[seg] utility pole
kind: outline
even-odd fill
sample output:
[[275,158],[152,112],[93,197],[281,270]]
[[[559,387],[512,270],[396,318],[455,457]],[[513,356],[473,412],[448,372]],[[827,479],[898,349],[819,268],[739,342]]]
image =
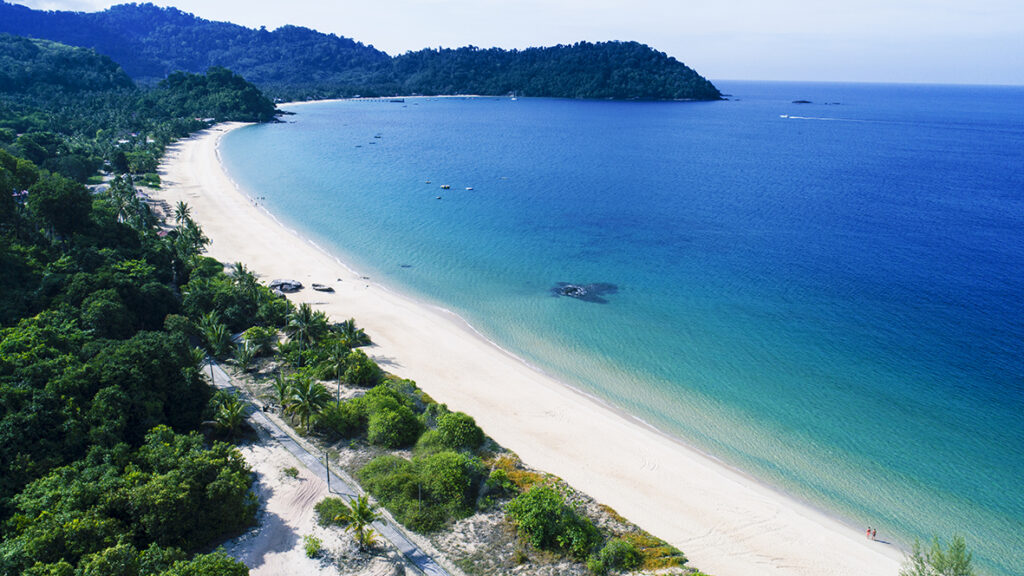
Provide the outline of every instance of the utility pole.
[[326,479],[328,491],[330,493],[330,482],[329,459],[329,452],[325,451],[325,459]]

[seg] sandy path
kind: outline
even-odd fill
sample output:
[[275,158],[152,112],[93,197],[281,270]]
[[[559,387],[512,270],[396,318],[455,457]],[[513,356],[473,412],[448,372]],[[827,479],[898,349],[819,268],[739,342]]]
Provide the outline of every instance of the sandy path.
[[903,555],[890,546],[866,540],[862,531],[842,524],[820,512],[788,498],[588,398],[535,371],[478,336],[458,317],[393,293],[363,279],[276,222],[240,193],[224,172],[217,156],[218,138],[235,123],[210,129],[169,149],[161,172],[165,187],[157,195],[172,205],[184,199],[212,242],[208,254],[228,263],[241,260],[264,279],[289,278],[332,285],[337,292],[327,295],[307,289],[291,297],[295,300],[314,303],[335,319],[355,317],[376,342],[369,352],[390,371],[414,380],[435,399],[472,415],[491,437],[520,455],[528,465],[556,474],[639,525],[682,549],[696,566],[717,576],[782,575],[790,576],[895,575]]

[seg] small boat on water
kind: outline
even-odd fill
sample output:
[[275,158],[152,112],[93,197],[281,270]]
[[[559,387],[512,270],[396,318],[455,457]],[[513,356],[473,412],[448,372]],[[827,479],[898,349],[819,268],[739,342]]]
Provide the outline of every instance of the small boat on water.
[[450,189],[450,185],[444,184],[440,186],[440,188],[446,190]]
[[466,187],[465,190],[467,191],[471,191],[475,189],[472,187]]

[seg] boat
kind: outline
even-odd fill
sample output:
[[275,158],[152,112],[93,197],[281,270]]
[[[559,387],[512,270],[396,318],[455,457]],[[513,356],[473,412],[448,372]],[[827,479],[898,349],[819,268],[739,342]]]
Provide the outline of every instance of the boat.
[[450,185],[444,184],[440,186],[440,188],[446,190],[450,189]]
[[465,190],[467,191],[471,191],[475,188],[471,187],[466,187]]

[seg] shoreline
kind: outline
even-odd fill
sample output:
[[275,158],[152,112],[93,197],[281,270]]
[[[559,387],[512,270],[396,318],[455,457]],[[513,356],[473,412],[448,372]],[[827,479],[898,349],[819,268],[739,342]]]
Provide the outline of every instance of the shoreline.
[[862,531],[843,524],[841,520],[776,490],[593,396],[553,378],[489,340],[453,311],[414,300],[368,280],[259,206],[226,174],[219,157],[220,136],[244,124],[220,124],[169,147],[160,170],[165,187],[153,193],[170,204],[184,200],[211,241],[208,254],[227,263],[242,261],[264,280],[285,277],[331,285],[337,291],[331,295],[306,290],[290,296],[294,301],[311,303],[335,319],[354,317],[376,342],[367,352],[387,370],[414,381],[436,400],[473,416],[489,436],[516,453],[530,466],[554,474],[682,550],[695,566],[716,576],[739,576],[749,574],[797,575],[896,574],[904,553],[893,546],[864,539]]

